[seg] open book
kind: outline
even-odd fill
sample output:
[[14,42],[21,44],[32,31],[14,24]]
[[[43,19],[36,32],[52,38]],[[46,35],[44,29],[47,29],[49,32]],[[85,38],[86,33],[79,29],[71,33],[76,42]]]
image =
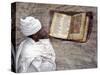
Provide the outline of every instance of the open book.
[[85,15],[87,14],[85,13],[78,13],[71,15],[67,14],[69,15],[63,13],[55,12],[53,16],[53,17],[50,29],[50,34],[48,35],[58,38],[65,39],[78,41],[83,42],[87,41],[86,40],[88,29],[89,17]]

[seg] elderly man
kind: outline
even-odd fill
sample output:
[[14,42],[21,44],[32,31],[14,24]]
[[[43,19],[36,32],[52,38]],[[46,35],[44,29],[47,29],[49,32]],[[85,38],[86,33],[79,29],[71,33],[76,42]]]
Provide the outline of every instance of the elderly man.
[[20,19],[20,24],[21,22],[20,28],[22,33],[26,36],[28,36],[24,41],[23,40],[19,46],[16,56],[16,72],[35,72],[48,71],[52,71],[56,70],[55,57],[55,53],[53,48],[51,44],[49,39],[47,38],[45,38],[47,34],[46,33],[39,20],[33,17],[29,16],[29,17],[24,18],[26,19]]

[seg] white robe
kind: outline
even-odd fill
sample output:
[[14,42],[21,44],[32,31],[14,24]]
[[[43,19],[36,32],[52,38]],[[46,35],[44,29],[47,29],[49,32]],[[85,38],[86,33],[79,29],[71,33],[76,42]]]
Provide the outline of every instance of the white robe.
[[53,48],[51,44],[49,39],[41,39],[37,42],[36,42],[30,38],[28,38],[23,41],[21,43],[18,49],[16,57],[16,72],[35,72],[40,71],[38,72],[43,71],[54,71],[56,69],[55,58],[55,53]]

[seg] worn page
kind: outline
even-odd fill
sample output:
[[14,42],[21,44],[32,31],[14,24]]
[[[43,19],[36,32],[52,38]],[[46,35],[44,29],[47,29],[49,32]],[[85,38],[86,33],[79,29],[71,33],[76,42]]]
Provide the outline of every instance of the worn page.
[[67,39],[70,27],[71,18],[72,17],[65,14],[59,13],[54,13],[54,14],[51,26],[50,32],[50,36],[52,36],[58,38]]
[[72,16],[71,22],[70,33],[80,33],[81,22],[82,18],[82,14],[79,14]]
[[86,13],[79,13],[81,14],[76,14],[73,16],[72,17],[71,21],[70,32],[68,38],[69,39],[79,41],[83,39],[84,35],[85,24],[86,18]]
[[85,27],[84,32],[84,36],[82,40],[82,42],[85,42],[87,39],[88,31],[89,21],[89,17],[86,17]]

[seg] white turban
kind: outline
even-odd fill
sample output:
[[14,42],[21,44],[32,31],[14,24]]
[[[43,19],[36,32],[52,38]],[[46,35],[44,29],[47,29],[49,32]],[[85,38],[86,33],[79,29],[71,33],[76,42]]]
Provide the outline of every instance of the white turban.
[[20,25],[21,31],[25,36],[28,36],[36,33],[42,28],[41,24],[39,20],[33,17],[29,16],[30,17],[27,17],[24,19],[21,18],[20,20],[21,26]]

